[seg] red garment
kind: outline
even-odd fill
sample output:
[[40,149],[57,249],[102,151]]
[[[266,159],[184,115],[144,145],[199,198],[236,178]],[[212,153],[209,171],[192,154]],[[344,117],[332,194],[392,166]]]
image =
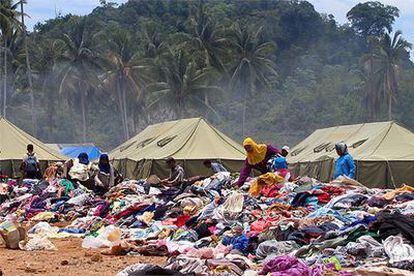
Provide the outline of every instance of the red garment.
[[175,224],[176,226],[180,227],[184,226],[187,221],[191,218],[189,215],[183,215],[178,217],[177,218]]
[[321,203],[328,203],[331,199],[331,198],[330,194],[329,194],[325,192],[321,192],[323,193],[317,194],[318,201]]
[[329,193],[330,195],[339,196],[345,193],[345,189],[342,189],[344,188],[328,185],[324,186],[320,189],[323,190],[325,192]]
[[126,209],[114,215],[113,216],[114,219],[119,220],[120,218],[127,217],[149,206],[151,204],[145,203],[138,203],[134,205],[129,207]]
[[267,185],[263,187],[261,191],[261,194],[266,197],[274,197],[278,195],[278,191],[279,191],[280,187],[281,186],[277,185],[268,186]]

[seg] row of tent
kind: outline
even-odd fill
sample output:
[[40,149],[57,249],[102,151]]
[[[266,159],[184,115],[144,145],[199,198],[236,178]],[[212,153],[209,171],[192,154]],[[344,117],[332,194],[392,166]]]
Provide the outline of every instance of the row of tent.
[[[332,178],[336,154],[334,148],[335,143],[341,141],[348,144],[350,153],[354,158],[357,166],[356,179],[369,187],[392,188],[404,183],[414,185],[414,133],[394,122],[381,122],[339,126],[317,130],[292,149],[288,159],[291,169],[295,175],[306,175],[317,178],[323,181],[328,181]],[[189,176],[194,175],[205,175],[209,173],[202,163],[205,159],[219,160],[228,168],[233,171],[239,171],[245,158],[243,147],[201,118],[191,118],[151,125],[135,136],[122,144],[109,153],[116,168],[125,176],[129,178],[145,178],[152,174],[156,174],[161,177],[167,176],[168,172],[163,161],[166,157],[171,156],[180,161]],[[30,143],[34,145],[41,164],[44,168],[49,162],[68,159],[61,153],[63,148],[69,148],[73,158],[82,151],[99,156],[100,151],[92,145],[62,145],[52,148],[26,133],[2,117],[0,123],[0,164],[2,172],[11,175],[18,176],[21,159],[26,151],[26,145]]]

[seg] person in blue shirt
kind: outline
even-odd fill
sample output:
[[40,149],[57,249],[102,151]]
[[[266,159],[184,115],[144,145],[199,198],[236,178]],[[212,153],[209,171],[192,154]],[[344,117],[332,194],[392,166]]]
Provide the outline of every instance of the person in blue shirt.
[[335,146],[336,151],[339,156],[335,163],[334,179],[338,178],[340,176],[345,176],[349,178],[354,179],[355,177],[355,165],[354,161],[352,157],[348,152],[347,145],[344,143],[337,143]]

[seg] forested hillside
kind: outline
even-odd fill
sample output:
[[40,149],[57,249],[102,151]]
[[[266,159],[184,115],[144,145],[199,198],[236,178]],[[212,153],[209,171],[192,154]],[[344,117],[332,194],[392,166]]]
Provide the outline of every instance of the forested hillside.
[[238,141],[249,134],[259,141],[294,144],[317,128],[334,125],[394,119],[414,130],[414,68],[408,52],[411,46],[398,31],[393,29],[393,23],[399,14],[398,9],[375,2],[360,4],[347,13],[350,24],[340,26],[332,15],[319,14],[309,2],[276,0],[241,1],[233,0],[190,1],[164,0],[131,0],[120,7],[105,1],[88,16],[82,17],[73,15],[61,16],[38,25],[27,35],[30,69],[28,72],[20,15],[20,5],[14,6],[12,0],[0,13],[10,12],[10,20],[0,20],[3,50],[1,59],[3,84],[1,103],[8,119],[44,141],[65,143],[91,141],[109,150],[149,124],[171,119],[202,116]]

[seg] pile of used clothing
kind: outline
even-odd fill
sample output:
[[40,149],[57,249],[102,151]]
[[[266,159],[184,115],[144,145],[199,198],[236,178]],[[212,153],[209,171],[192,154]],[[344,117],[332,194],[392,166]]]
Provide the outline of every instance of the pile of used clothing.
[[[11,181],[1,186],[0,222],[10,220],[39,222],[29,232],[40,239],[64,237],[70,235],[83,237],[83,248],[102,248],[102,253],[115,255],[132,254],[169,257],[166,265],[160,266],[138,264],[126,268],[118,275],[136,275],[157,271],[166,275],[209,274],[228,275],[351,275],[355,272],[364,275],[385,271],[408,276],[414,269],[414,188],[405,185],[393,190],[369,189],[354,181],[346,179],[330,183],[323,183],[306,177],[290,182],[271,173],[249,180],[241,187],[234,186],[236,178],[227,173],[219,173],[207,178],[185,183],[178,188],[154,187],[149,180],[128,180],[114,187],[101,198],[81,186],[68,184],[64,179],[50,182],[25,180],[21,184]],[[54,223],[58,221],[69,221],[69,225],[64,228],[53,227],[44,222]]]

